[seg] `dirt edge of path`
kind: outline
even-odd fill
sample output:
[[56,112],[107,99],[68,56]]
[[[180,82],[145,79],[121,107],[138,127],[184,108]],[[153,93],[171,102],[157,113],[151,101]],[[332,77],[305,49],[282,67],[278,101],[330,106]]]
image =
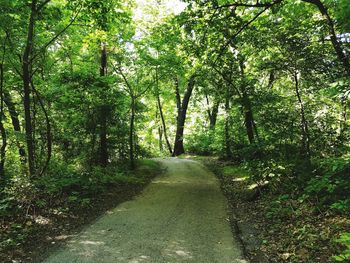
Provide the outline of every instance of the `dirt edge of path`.
[[[278,191],[274,192],[266,188],[257,189],[249,179],[250,175],[246,169],[232,162],[220,160],[216,157],[198,157],[194,159],[201,161],[217,176],[221,183],[221,188],[230,205],[231,223],[244,244],[244,251],[251,263],[264,263],[299,262],[316,263],[336,262],[334,256],[345,252],[347,248],[336,242],[341,234],[349,232],[349,214],[342,214],[328,210],[324,211],[316,208],[316,204],[311,202],[299,202],[296,196],[291,197],[289,192]],[[285,207],[292,208],[288,211]]]
[[230,188],[232,188],[232,182],[227,181],[227,178],[224,177],[220,168],[219,164],[214,161],[216,160],[209,158],[205,158],[205,160],[198,160],[211,171],[213,172],[215,176],[219,179],[220,183],[220,187],[222,191],[228,202],[228,207],[229,213],[228,217],[230,222],[231,229],[235,238],[240,242],[242,249],[243,254],[246,259],[251,263],[267,263],[271,262],[266,254],[260,249],[263,242],[262,238],[258,237],[260,236],[259,231],[255,226],[259,223],[251,216],[246,216],[250,214],[246,209],[254,209],[251,203],[247,204],[242,204],[242,199],[237,197],[233,196]]
[[25,242],[20,246],[12,250],[4,251],[0,251],[0,262],[7,263],[36,263],[42,260],[53,251],[58,249],[68,241],[72,236],[77,234],[88,225],[96,221],[107,212],[122,203],[131,200],[140,195],[146,186],[156,177],[164,173],[165,171],[160,162],[156,161],[158,166],[157,169],[141,167],[136,173],[140,173],[144,172],[148,173],[147,180],[141,184],[132,184],[126,183],[108,188],[101,196],[95,198],[88,209],[80,208],[70,212],[62,216],[50,217],[50,225],[37,226],[35,232],[30,234]]

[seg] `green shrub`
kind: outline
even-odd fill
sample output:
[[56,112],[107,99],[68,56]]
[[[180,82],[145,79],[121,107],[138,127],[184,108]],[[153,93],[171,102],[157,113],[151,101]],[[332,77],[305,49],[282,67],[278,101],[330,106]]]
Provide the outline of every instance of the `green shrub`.
[[340,158],[334,158],[324,159],[318,162],[317,166],[320,168],[316,171],[317,175],[313,178],[308,181],[306,186],[304,190],[304,194],[301,199],[311,199],[317,202],[322,206],[326,206],[336,210],[344,212],[348,211],[350,200],[350,182],[348,176],[350,173],[350,163],[348,157],[344,157]]
[[284,195],[278,196],[276,199],[272,201],[268,211],[267,216],[269,218],[283,218],[288,217],[294,213],[296,211],[295,210],[291,202],[290,201],[290,195],[286,194]]
[[12,212],[16,205],[16,200],[14,196],[11,196],[0,200],[0,215],[1,217],[5,217],[5,216],[10,214],[11,210]]
[[339,262],[348,262],[350,259],[350,233],[343,233],[340,237],[340,238],[334,241],[344,246],[345,248],[345,249],[341,254],[333,256],[332,259]]
[[195,133],[191,135],[190,134],[186,140],[186,147],[188,151],[189,152],[195,154],[207,156],[210,155],[215,155],[220,153],[221,151],[221,140],[217,134],[212,131],[200,131],[199,133]]

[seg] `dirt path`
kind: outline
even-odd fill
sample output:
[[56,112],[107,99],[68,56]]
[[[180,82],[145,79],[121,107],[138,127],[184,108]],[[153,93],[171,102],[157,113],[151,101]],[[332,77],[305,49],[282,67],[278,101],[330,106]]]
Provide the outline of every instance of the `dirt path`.
[[135,199],[124,203],[116,207],[69,241],[67,245],[50,256],[42,262],[46,263],[79,262],[126,262],[130,263],[147,262],[196,262],[241,263],[246,262],[243,258],[238,242],[233,239],[229,224],[227,220],[226,201],[219,188],[218,182],[212,173],[195,161],[172,158],[158,159],[167,169],[166,173],[158,177],[145,189],[143,193]]

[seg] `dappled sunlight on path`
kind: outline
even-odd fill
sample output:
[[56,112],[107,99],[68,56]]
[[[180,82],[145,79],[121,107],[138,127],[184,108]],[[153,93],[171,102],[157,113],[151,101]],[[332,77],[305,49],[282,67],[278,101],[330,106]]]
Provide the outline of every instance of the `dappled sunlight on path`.
[[217,262],[221,263],[230,262],[246,262],[243,258],[238,242],[233,238],[227,218],[226,209],[226,201],[219,188],[216,178],[202,166],[195,161],[172,158],[158,159],[167,169],[166,173],[158,177],[147,187],[143,193],[134,200],[126,202],[108,212],[93,224],[89,226],[77,236],[68,241],[66,245],[42,262],[48,263],[61,262],[126,262],[130,263],[147,262]]

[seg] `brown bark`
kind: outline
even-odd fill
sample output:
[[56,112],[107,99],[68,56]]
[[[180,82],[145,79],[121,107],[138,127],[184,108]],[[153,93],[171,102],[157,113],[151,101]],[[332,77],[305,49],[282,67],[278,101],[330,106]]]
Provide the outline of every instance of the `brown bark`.
[[186,117],[188,106],[192,92],[194,88],[195,82],[195,75],[192,75],[189,80],[188,82],[186,91],[182,101],[181,103],[180,96],[177,80],[176,83],[176,95],[178,112],[177,121],[177,126],[175,140],[174,148],[172,156],[177,156],[182,154],[185,152],[183,144],[184,127],[186,119]]
[[[247,93],[245,84],[243,82],[241,89],[242,90],[241,94],[241,98],[244,114],[244,121],[246,129],[248,139],[250,144],[254,143],[255,139],[255,137],[254,133],[255,131],[257,136],[257,128],[255,123],[254,118],[253,112],[250,99],[248,94]],[[240,61],[241,76],[244,78],[244,62],[242,58]]]
[[159,149],[161,153],[163,150],[163,131],[161,126],[160,124],[158,128],[159,140]]
[[135,112],[135,108],[136,104],[135,97],[133,96],[131,96],[131,112],[130,119],[129,138],[129,152],[130,168],[133,169],[135,168],[135,164],[134,147],[134,130]]
[[209,119],[209,128],[210,130],[214,130],[216,125],[217,118],[219,107],[219,102],[216,100],[213,105],[211,109],[208,95],[206,95],[206,99],[208,107],[207,111]]
[[2,144],[0,150],[0,182],[2,182],[4,178],[4,172],[5,158],[6,154],[7,140],[6,131],[3,124],[2,119],[0,122],[0,131],[2,140]]
[[269,75],[268,88],[271,89],[272,89],[275,81],[275,74],[273,70],[272,70]]
[[[107,130],[107,117],[109,114],[109,110],[107,105],[102,105],[100,111],[100,146],[99,155],[100,159],[99,163],[103,166],[107,166],[109,157],[108,151]],[[106,44],[102,42],[101,55],[100,74],[101,78],[107,75],[107,53]]]
[[254,121],[252,109],[250,100],[247,95],[246,92],[243,92],[243,96],[242,101],[244,113],[244,121],[246,129],[248,139],[250,144],[254,143],[255,138],[254,137]]
[[25,44],[25,48],[22,59],[22,71],[23,89],[24,97],[23,101],[25,117],[25,130],[27,147],[28,155],[29,175],[34,177],[35,169],[35,160],[34,143],[32,122],[31,111],[31,90],[30,86],[31,80],[31,65],[32,67],[31,56],[32,52],[34,43],[34,33],[35,21],[37,5],[37,0],[32,0],[31,5],[31,10],[28,24],[27,39]]
[[135,168],[134,143],[134,126],[136,110],[136,102],[139,97],[147,91],[149,87],[148,87],[144,90],[138,94],[135,95],[134,89],[133,88],[122,71],[121,67],[120,66],[117,70],[121,75],[127,87],[127,91],[130,97],[131,101],[130,105],[131,111],[130,117],[129,138],[129,156],[130,168],[133,169]]
[[4,82],[4,71],[3,60],[0,65],[0,114],[0,131],[2,140],[2,144],[0,150],[0,183],[3,181],[4,177],[4,168],[6,152],[7,140],[6,131],[3,124],[4,108],[4,98],[3,94]]
[[46,125],[46,136],[47,150],[47,154],[45,163],[40,173],[41,176],[46,170],[50,162],[52,155],[52,141],[51,124],[49,116],[44,104],[39,93],[35,88],[34,84],[31,80],[31,85],[32,89],[36,95],[36,97],[43,112],[45,117]]
[[301,96],[299,88],[299,83],[298,74],[294,72],[295,90],[298,101],[300,109],[301,121],[301,146],[300,153],[301,157],[310,157],[310,149],[309,136],[308,123],[306,119],[304,103]]
[[[156,82],[157,88],[156,92],[157,102],[158,107],[161,120],[162,124],[163,132],[165,141],[170,154],[171,156],[173,152],[167,133],[167,129],[165,120],[162,108],[162,104],[161,104],[159,91],[158,86],[158,72],[156,69]],[[178,95],[178,92],[177,93]]]
[[160,99],[159,93],[157,93],[157,102],[159,111],[162,124],[164,137],[166,144],[170,154],[174,153],[173,152],[169,139],[167,133],[167,129],[165,120],[164,116]]
[[231,119],[230,112],[230,99],[231,95],[230,94],[229,87],[227,86],[225,98],[225,154],[228,159],[232,157],[231,141],[230,134]]
[[158,115],[158,104],[156,105],[157,109],[155,115],[158,126],[158,131],[159,138],[158,140],[160,153],[161,152],[163,151],[163,131],[161,121]]
[[256,1],[258,2],[254,4],[244,3],[234,3],[226,4],[216,7],[217,8],[223,8],[240,7],[246,7],[250,8],[255,7],[266,7],[268,8],[281,2],[283,1],[281,0],[277,0],[273,2],[259,3],[259,1]]

